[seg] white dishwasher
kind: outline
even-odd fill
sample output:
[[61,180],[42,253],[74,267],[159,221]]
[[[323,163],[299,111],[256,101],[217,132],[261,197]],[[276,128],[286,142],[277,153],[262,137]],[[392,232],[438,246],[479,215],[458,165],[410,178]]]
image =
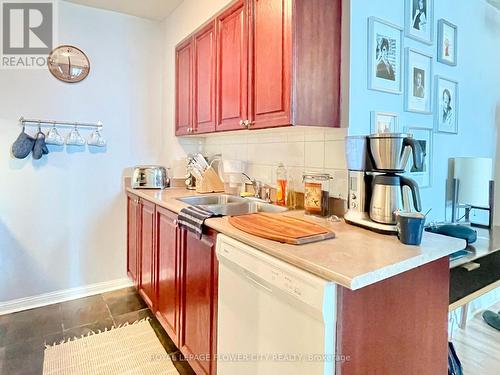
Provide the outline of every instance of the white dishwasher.
[[224,235],[217,235],[217,256],[219,261],[217,375],[333,375],[335,370],[336,285],[322,279]]

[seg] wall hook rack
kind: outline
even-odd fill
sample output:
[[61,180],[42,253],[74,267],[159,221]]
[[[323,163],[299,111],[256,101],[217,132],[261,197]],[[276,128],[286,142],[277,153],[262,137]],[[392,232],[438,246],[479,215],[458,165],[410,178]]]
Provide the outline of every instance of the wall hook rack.
[[19,121],[20,125],[24,126],[53,127],[67,127],[86,128],[90,128],[100,130],[104,127],[101,121],[94,123],[75,122],[65,121],[48,120],[34,119],[25,119],[24,117],[20,117]]

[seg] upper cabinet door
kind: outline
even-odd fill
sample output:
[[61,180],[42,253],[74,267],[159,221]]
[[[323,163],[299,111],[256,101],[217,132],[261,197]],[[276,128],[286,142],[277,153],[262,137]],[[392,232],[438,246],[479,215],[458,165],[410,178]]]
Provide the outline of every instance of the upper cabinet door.
[[216,42],[215,21],[212,22],[195,34],[193,39],[194,43],[194,118],[195,126],[194,132],[199,133],[215,132],[216,120]]
[[176,106],[175,111],[176,115],[175,122],[175,131],[176,135],[186,135],[191,133],[193,128],[193,45],[191,37],[189,40],[177,46],[176,51]]
[[217,25],[218,43],[217,47],[218,99],[218,117],[216,130],[221,131],[243,129],[239,122],[248,120],[248,17],[247,2],[242,0],[237,2],[223,13],[217,17]]
[[251,128],[258,128],[291,125],[291,85],[292,79],[291,74],[292,56],[292,0],[255,0],[253,11],[253,41],[251,50],[253,65],[253,98],[252,103],[253,115]]

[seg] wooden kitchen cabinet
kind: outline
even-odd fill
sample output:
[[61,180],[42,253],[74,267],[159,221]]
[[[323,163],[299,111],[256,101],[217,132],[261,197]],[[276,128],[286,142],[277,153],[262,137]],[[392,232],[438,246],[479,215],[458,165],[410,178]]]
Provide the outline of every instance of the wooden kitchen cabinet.
[[203,133],[214,132],[216,127],[216,32],[215,21],[211,21],[193,36],[194,54],[194,126],[193,133]]
[[248,2],[244,0],[238,0],[216,18],[217,26],[217,94],[218,98],[217,111],[217,131],[238,130],[243,128],[241,122],[249,118],[248,111],[248,83],[248,45],[249,31]]
[[210,229],[199,240],[195,234],[185,231],[185,244],[182,250],[182,266],[181,273],[183,282],[181,304],[181,322],[182,330],[180,344],[181,352],[185,355],[197,375],[212,375],[216,373],[216,363],[215,359],[216,349],[218,272],[218,265],[215,252],[216,232]]
[[168,334],[176,346],[179,346],[180,304],[180,295],[181,281],[180,276],[181,236],[181,232],[177,226],[177,214],[163,208],[157,206],[156,213],[158,255],[158,277],[157,281],[158,295],[158,301],[156,314],[157,318]]
[[[216,36],[215,40],[216,50],[216,131],[224,131],[244,129],[256,129],[290,125],[340,127],[342,5],[340,0],[236,0],[215,17]],[[187,86],[177,86],[178,112],[191,105],[196,124],[187,126],[189,134],[213,131],[211,111],[213,90],[207,89],[214,76],[211,67],[214,59],[208,59],[208,42],[213,20],[177,47],[177,53],[201,36],[205,45],[199,58],[211,61],[201,69],[195,65],[195,80],[200,83],[194,84],[196,104],[193,108],[188,99]],[[177,70],[177,77],[187,76],[186,71]],[[178,126],[175,134],[184,135],[183,128]],[[188,117],[180,113],[179,118]]]
[[216,371],[215,355],[216,351],[218,278],[218,266],[215,250],[217,232],[209,228],[200,239],[192,233],[177,227],[177,214],[144,199],[140,199],[135,195],[127,193],[128,205],[128,232],[127,271],[134,280],[141,296],[155,314],[160,323],[175,344],[187,358],[197,375],[215,375]]
[[140,261],[139,245],[140,229],[140,209],[139,198],[133,194],[127,193],[127,273],[133,281],[135,286],[139,287]]
[[249,95],[252,100],[251,128],[261,128],[287,125],[291,124],[291,113],[290,109],[291,101],[292,35],[292,0],[255,0],[253,8],[253,40],[251,53],[253,64],[253,95]]
[[140,255],[140,275],[139,292],[152,311],[155,311],[156,305],[156,245],[155,236],[156,232],[155,217],[155,204],[145,200],[141,199],[140,202],[141,216]]
[[191,37],[177,46],[175,51],[176,61],[176,71],[175,122],[175,131],[176,135],[184,135],[191,134],[193,130],[193,47],[193,43]]

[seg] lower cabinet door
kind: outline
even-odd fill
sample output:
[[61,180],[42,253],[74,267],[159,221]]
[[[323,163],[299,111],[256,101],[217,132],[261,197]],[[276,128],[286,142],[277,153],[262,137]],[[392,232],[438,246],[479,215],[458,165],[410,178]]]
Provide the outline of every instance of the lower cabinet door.
[[139,245],[140,227],[140,218],[139,199],[137,196],[127,193],[127,273],[132,279],[136,287],[138,287],[140,269],[139,271],[140,263]]
[[192,232],[187,232],[183,249],[182,276],[183,282],[181,308],[182,331],[181,338],[181,351],[187,358],[191,366],[197,375],[212,375],[216,373],[216,365],[215,356],[216,352],[217,304],[217,262],[215,252],[216,232],[211,230],[199,240]]
[[147,201],[141,200],[141,265],[140,286],[139,291],[144,300],[153,311],[155,310],[156,302],[155,273],[156,260],[155,251],[155,204]]
[[158,255],[158,278],[157,282],[158,292],[158,296],[156,316],[174,343],[179,346],[180,301],[180,258],[181,232],[177,226],[177,214],[157,206],[156,216]]

